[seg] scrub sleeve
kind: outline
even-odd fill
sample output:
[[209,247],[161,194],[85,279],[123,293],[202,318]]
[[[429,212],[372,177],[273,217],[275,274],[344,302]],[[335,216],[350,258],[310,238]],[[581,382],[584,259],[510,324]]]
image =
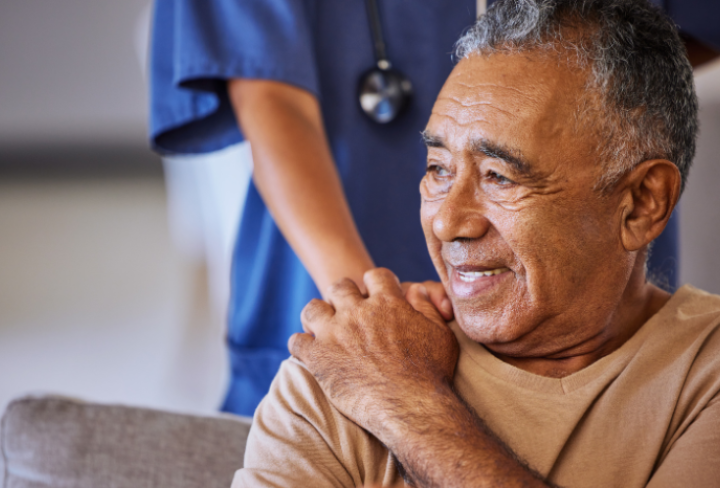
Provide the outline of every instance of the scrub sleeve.
[[318,85],[305,0],[155,0],[150,68],[150,138],[154,149],[165,154],[194,154],[211,152],[243,141],[226,90],[226,80],[233,78],[254,78],[280,81],[297,86],[318,96]]

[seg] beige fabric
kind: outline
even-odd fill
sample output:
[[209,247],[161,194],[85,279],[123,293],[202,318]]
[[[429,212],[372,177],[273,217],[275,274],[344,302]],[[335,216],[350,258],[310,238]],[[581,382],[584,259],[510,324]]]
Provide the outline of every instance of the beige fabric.
[[[456,389],[503,440],[535,469],[562,487],[720,487],[720,297],[685,286],[621,348],[581,371],[562,379],[539,377],[506,364],[456,330],[462,348],[455,379]],[[259,407],[249,437],[244,469],[237,472],[232,487],[353,487],[378,480],[386,484],[399,479],[391,457],[382,444],[342,416],[328,402],[312,376],[297,359],[285,361],[268,395]]]

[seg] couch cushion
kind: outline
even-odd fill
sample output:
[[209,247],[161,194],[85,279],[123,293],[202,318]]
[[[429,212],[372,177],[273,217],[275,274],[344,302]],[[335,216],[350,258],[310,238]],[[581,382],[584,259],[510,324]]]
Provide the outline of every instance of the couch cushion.
[[59,397],[25,397],[9,403],[0,427],[0,488],[134,488],[157,487],[180,488],[229,488],[235,470],[242,467],[249,422],[245,419],[228,415],[204,417],[122,406],[91,404]]

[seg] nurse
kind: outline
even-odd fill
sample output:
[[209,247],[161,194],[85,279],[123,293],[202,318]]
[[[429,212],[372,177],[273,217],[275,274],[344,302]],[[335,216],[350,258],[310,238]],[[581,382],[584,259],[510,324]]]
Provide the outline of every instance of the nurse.
[[[231,365],[231,383],[222,410],[250,416],[266,392],[282,360],[288,356],[286,340],[301,328],[299,313],[309,300],[320,296],[335,281],[346,276],[360,283],[365,270],[379,265],[392,269],[402,281],[437,280],[419,224],[419,182],[425,172],[425,150],[419,134],[429,117],[431,106],[453,64],[449,54],[454,42],[476,17],[477,0],[377,0],[377,26],[367,0],[156,0],[151,65],[151,136],[155,150],[166,153],[204,153],[246,140],[251,141],[254,169],[234,252],[227,340]],[[377,33],[384,40],[386,62],[412,84],[412,99],[392,121],[380,123],[361,110],[358,91],[363,74],[378,66]]]

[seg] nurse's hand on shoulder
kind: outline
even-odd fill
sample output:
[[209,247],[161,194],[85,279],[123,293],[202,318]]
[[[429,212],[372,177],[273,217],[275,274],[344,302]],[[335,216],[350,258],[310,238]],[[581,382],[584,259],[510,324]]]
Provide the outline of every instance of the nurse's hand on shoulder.
[[301,360],[313,374],[328,398],[338,410],[382,440],[383,420],[390,416],[404,418],[435,392],[451,383],[459,352],[458,343],[445,318],[433,303],[431,293],[442,306],[442,294],[435,284],[413,284],[403,289],[395,275],[387,269],[377,268],[364,273],[364,282],[368,291],[367,295],[362,294],[355,283],[348,279],[342,280],[331,287],[327,301],[313,300],[304,309],[301,317],[305,333],[293,335],[288,343],[291,354]]

